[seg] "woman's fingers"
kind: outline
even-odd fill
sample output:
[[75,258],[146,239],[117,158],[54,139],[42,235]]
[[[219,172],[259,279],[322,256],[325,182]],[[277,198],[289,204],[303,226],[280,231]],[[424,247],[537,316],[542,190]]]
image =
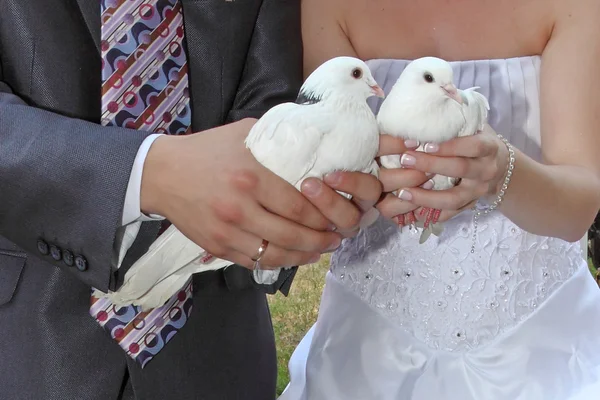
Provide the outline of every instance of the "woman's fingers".
[[379,178],[383,186],[383,192],[390,192],[405,188],[416,187],[421,185],[428,181],[431,177],[420,171],[413,169],[400,168],[392,169],[388,169],[382,168],[380,171]]
[[407,140],[397,137],[392,136],[385,134],[381,134],[379,142],[379,151],[377,157],[385,155],[395,155],[402,154],[408,150],[412,150],[416,149],[419,145],[418,141],[411,140]]
[[389,193],[378,203],[377,208],[383,217],[388,218],[392,218],[398,215],[407,213],[416,209],[417,206],[409,202],[403,201],[393,194]]
[[481,194],[475,192],[470,188],[463,185],[467,182],[463,179],[463,183],[459,186],[445,190],[439,190],[437,191],[418,188],[403,189],[400,194],[400,198],[421,207],[431,208],[441,210],[460,210],[473,201],[481,197]]
[[440,144],[426,144],[424,149],[427,153],[445,157],[461,157],[476,158],[492,156],[498,151],[498,142],[495,138],[495,136],[485,133],[481,133],[474,135],[452,139]]
[[484,181],[488,181],[496,176],[498,167],[494,160],[490,158],[445,157],[437,156],[421,152],[407,152],[401,158],[401,163],[404,168],[417,170],[425,173],[436,174],[460,178]]

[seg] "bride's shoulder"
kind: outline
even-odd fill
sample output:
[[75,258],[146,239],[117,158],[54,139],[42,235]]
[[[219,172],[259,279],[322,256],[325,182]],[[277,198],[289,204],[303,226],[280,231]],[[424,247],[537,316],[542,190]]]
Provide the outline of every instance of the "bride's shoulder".
[[576,1],[568,0],[552,0],[554,17],[555,19],[555,24],[567,23],[582,20],[592,20],[597,21],[598,17],[600,14],[600,0],[580,0]]
[[338,56],[357,56],[347,34],[347,26],[345,22],[345,6],[355,0],[302,0],[302,34],[304,50],[304,68],[305,76],[309,75],[315,68],[328,59]]

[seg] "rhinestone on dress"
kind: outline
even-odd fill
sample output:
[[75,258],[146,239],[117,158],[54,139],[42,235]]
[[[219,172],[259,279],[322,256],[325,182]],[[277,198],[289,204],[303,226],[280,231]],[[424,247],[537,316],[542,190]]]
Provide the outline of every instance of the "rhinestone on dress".
[[447,306],[448,304],[446,300],[444,299],[439,299],[436,303],[437,308],[441,310],[444,310]]
[[448,295],[453,295],[456,293],[457,289],[457,285],[453,284],[447,284],[445,288],[444,293]]

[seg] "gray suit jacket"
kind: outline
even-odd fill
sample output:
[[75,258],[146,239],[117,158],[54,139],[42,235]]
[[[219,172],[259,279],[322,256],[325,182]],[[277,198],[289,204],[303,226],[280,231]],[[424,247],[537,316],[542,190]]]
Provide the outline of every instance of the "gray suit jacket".
[[[157,223],[145,223],[119,271],[114,257],[126,188],[137,149],[148,133],[98,125],[100,105],[100,13],[98,0],[0,0],[0,399],[108,400],[133,396],[138,399],[273,399],[276,369],[272,329],[264,292],[252,285],[248,272],[238,267],[195,277],[194,309],[190,321],[143,371],[135,366],[88,314],[90,286],[105,290],[117,288],[124,272],[146,250],[158,232]],[[199,131],[249,116],[257,117],[278,102],[293,101],[301,83],[300,0],[183,0],[194,130]]]

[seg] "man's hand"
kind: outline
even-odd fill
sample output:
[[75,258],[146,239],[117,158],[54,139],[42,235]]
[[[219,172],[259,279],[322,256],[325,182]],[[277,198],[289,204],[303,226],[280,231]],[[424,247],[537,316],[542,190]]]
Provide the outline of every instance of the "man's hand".
[[[167,136],[157,139],[150,150],[145,163],[142,181],[141,203],[143,212],[163,215],[190,239],[213,255],[250,268],[254,265],[251,259],[256,253],[264,238],[270,243],[261,260],[261,268],[301,265],[316,261],[321,253],[333,250],[340,245],[341,235],[330,231],[331,223],[311,202],[291,185],[258,163],[244,145],[244,139],[256,120],[246,119],[235,123],[188,136]],[[341,218],[338,222],[348,225],[347,218]],[[322,208],[331,212],[331,206]]]
[[[336,172],[325,176],[324,181],[313,178],[306,179],[302,184],[302,192],[329,220],[343,236],[348,237],[354,236],[358,232],[363,215],[372,211],[376,211],[373,207],[380,197],[382,192],[382,185],[376,177],[370,174],[355,172]],[[351,202],[336,192],[336,190],[353,195]],[[379,213],[377,213],[371,217],[369,222],[374,222]]]

